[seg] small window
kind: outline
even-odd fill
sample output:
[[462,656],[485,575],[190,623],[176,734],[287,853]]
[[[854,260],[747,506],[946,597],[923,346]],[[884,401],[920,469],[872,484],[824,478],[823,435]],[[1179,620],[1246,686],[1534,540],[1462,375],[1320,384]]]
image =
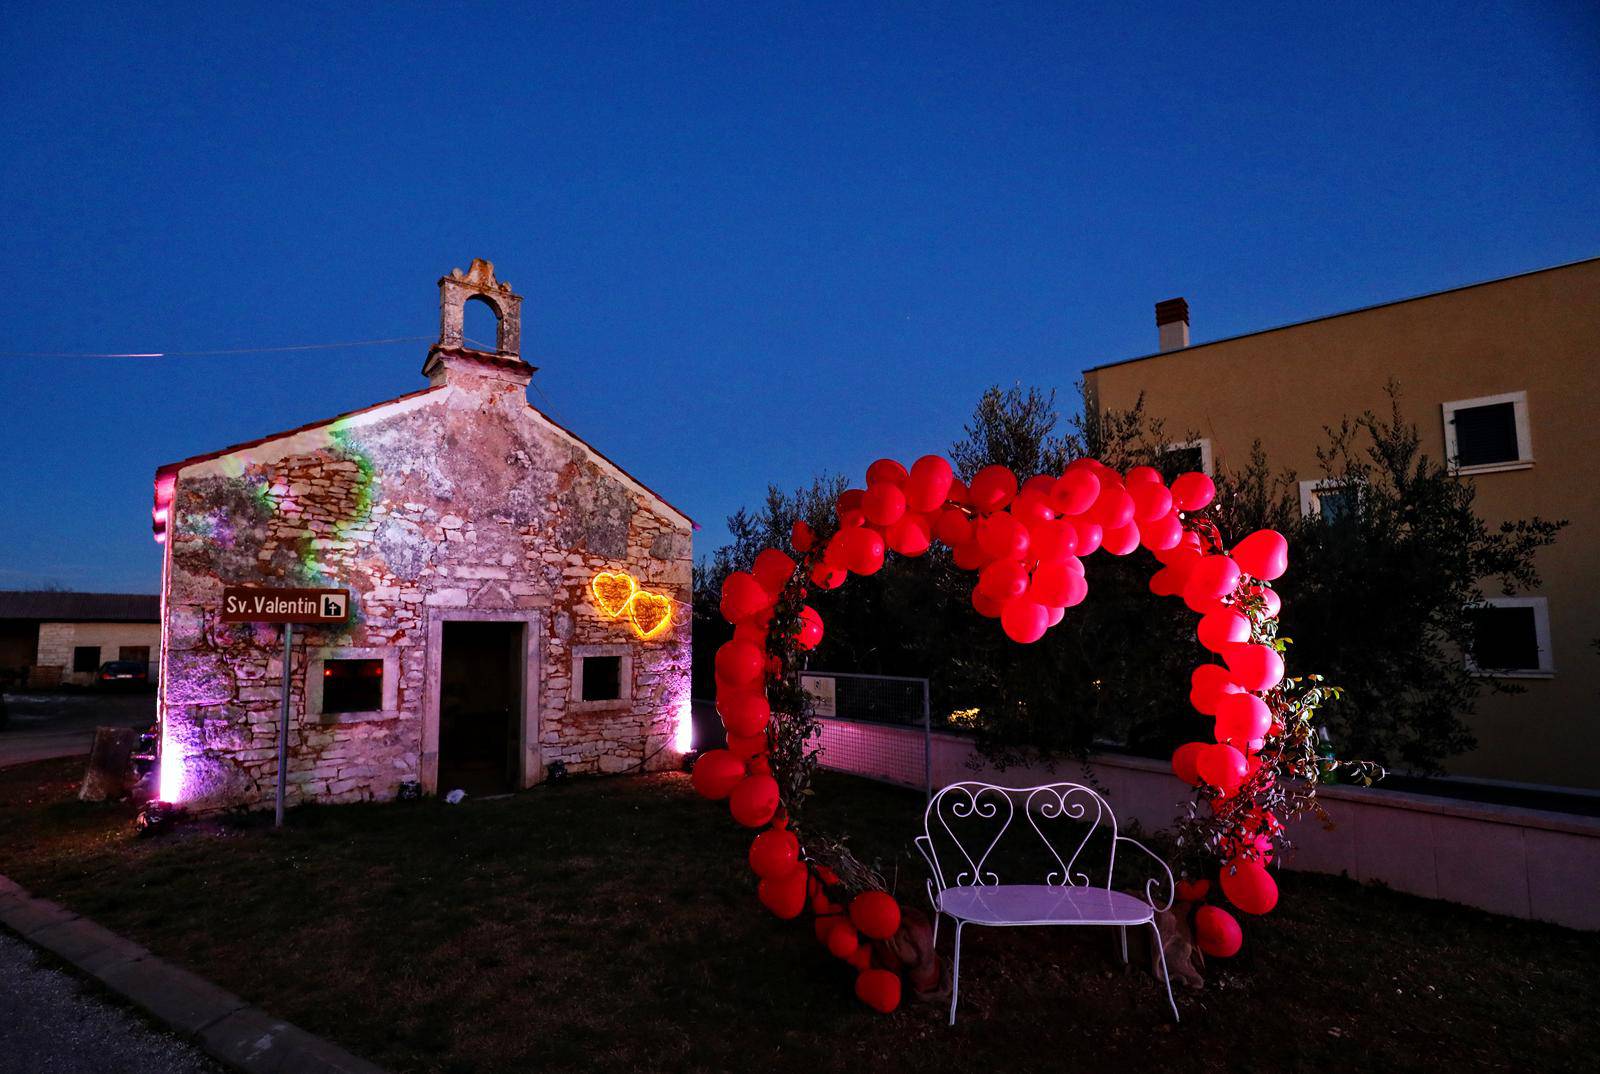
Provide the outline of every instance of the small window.
[[1526,467],[1533,463],[1525,391],[1443,404],[1446,456],[1455,469],[1466,472],[1485,472]]
[[101,649],[97,646],[79,646],[74,648],[73,653],[72,672],[77,673],[96,673],[101,663],[100,658]]
[[1299,482],[1301,515],[1305,518],[1317,517],[1329,524],[1337,524],[1354,518],[1360,506],[1361,490],[1355,483],[1335,479]]
[[1169,482],[1179,475],[1187,472],[1212,473],[1212,457],[1211,442],[1207,437],[1191,441],[1167,444],[1162,450],[1158,466],[1165,480]]
[[122,661],[142,663],[148,664],[150,659],[150,646],[120,646],[118,659]]
[[581,701],[598,701],[619,700],[621,696],[621,656],[589,656],[582,658],[581,672],[582,686]]
[[326,659],[322,665],[322,713],[368,712],[381,710],[383,706],[383,659]]
[[1473,626],[1472,651],[1468,659],[1468,668],[1486,675],[1535,676],[1552,674],[1547,603],[1544,597],[1536,598],[1491,598],[1482,605],[1468,610]]

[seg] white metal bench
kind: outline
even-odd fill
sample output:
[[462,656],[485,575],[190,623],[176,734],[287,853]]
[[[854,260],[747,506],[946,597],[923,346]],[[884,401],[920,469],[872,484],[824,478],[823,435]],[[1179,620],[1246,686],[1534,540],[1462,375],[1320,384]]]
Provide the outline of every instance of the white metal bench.
[[[1175,1020],[1179,1017],[1167,973],[1162,941],[1153,915],[1172,907],[1174,880],[1168,865],[1138,841],[1118,833],[1116,817],[1104,799],[1088,786],[1064,782],[1027,787],[1006,787],[980,782],[959,782],[943,788],[932,797],[925,812],[924,833],[914,840],[931,869],[928,891],[934,910],[934,939],[936,944],[940,917],[949,916],[956,924],[951,986],[950,1024],[954,1024],[958,999],[962,931],[967,924],[990,926],[1090,925],[1119,927],[1123,962],[1128,962],[1127,927],[1149,925]],[[1048,854],[1042,884],[1004,884],[988,864],[1019,811]],[[1119,845],[1131,844],[1157,864],[1161,871],[1145,883],[1143,899],[1110,888]],[[1079,869],[1079,860],[1103,823],[1110,835],[1103,886],[1095,884],[1087,865]],[[1166,903],[1157,906],[1152,893],[1159,894],[1163,875],[1166,883]],[[1060,848],[1072,848],[1071,856],[1064,859]],[[940,854],[956,871],[946,870]]]

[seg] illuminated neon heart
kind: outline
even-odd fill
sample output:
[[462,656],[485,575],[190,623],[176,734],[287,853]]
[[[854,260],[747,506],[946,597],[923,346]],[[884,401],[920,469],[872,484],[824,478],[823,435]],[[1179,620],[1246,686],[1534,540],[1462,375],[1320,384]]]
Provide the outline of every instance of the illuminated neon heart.
[[628,608],[637,591],[637,585],[633,577],[626,573],[599,572],[592,580],[591,589],[597,606],[604,615],[613,618],[620,617]]
[[643,639],[649,639],[659,634],[671,625],[672,611],[672,602],[669,597],[641,590],[634,594],[629,609],[630,619],[638,636]]

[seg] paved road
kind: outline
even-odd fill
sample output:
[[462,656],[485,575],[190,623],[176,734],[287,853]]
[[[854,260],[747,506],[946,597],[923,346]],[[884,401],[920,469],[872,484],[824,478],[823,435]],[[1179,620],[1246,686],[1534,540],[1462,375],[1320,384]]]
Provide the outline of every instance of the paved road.
[[38,1074],[220,1074],[222,1069],[189,1044],[153,1027],[128,1010],[95,995],[72,976],[42,965],[31,947],[7,933],[0,933],[0,1071]]
[[98,694],[100,693],[6,693],[4,701],[10,717],[8,726],[0,731],[0,767],[23,762],[75,755],[88,756],[96,726],[146,727],[155,721],[154,692]]

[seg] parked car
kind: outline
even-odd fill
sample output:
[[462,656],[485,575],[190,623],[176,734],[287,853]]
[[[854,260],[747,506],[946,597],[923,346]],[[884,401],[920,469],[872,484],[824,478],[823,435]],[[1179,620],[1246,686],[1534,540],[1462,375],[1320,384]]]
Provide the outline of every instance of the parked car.
[[141,661],[118,661],[105,662],[99,669],[96,680],[97,687],[106,688],[143,688],[149,685],[148,665]]

